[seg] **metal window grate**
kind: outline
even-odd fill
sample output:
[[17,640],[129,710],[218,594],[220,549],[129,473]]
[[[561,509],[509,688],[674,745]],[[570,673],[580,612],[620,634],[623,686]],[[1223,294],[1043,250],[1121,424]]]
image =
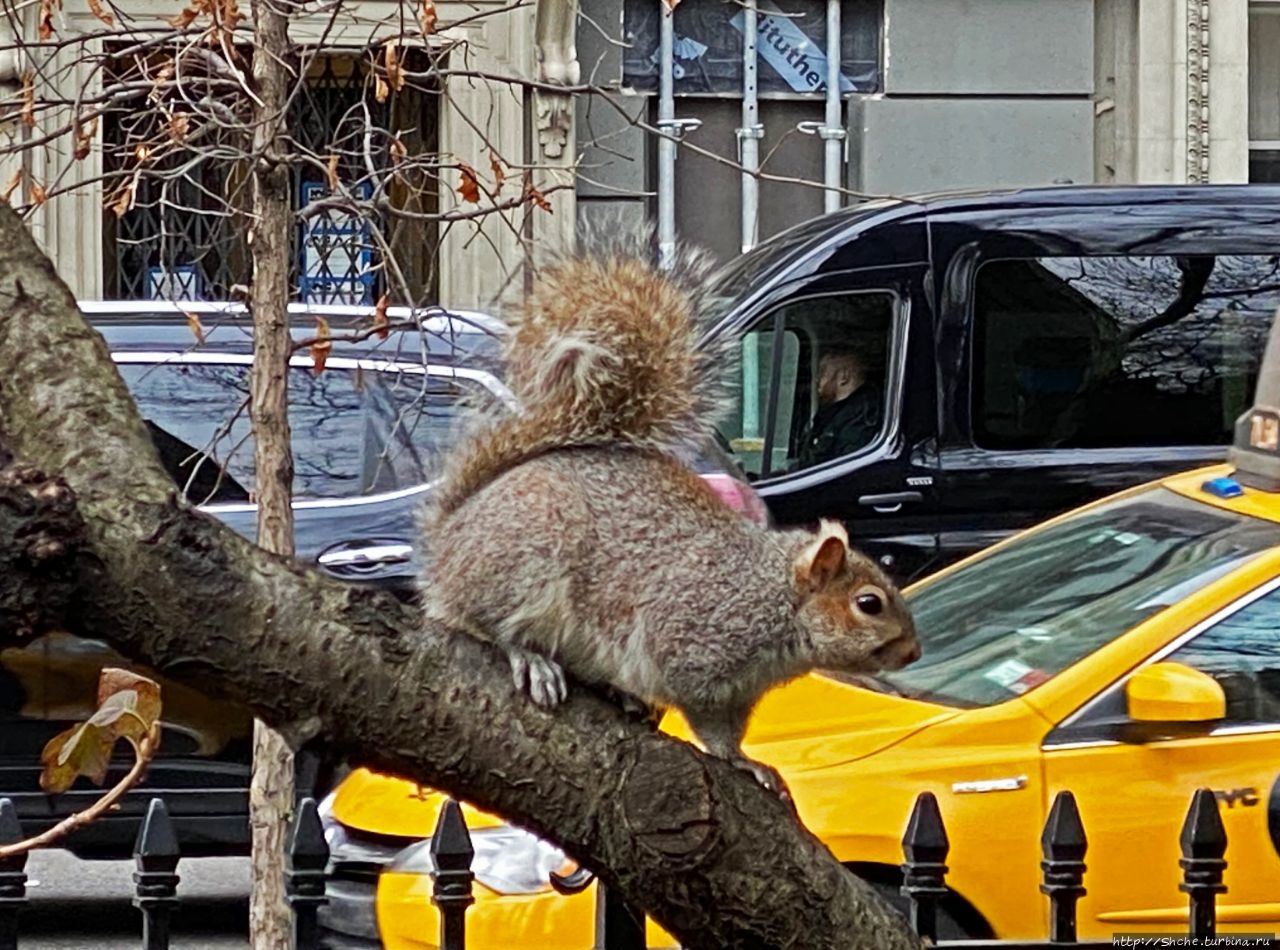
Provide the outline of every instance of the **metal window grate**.
[[[246,236],[251,183],[235,129],[208,130],[199,140],[200,151],[170,148],[146,161],[146,172],[132,184],[130,209],[118,216],[112,208],[112,191],[124,185],[126,172],[138,166],[138,142],[164,141],[164,114],[138,101],[104,117],[103,142],[109,181],[104,234],[105,289],[108,299],[231,299],[238,285],[248,286],[251,274]],[[367,166],[384,169],[390,160],[384,135],[366,136],[367,128],[388,129],[394,116],[403,124],[404,105],[394,93],[383,103],[376,102],[369,59],[356,54],[329,53],[316,56],[306,65],[306,83],[291,102],[287,131],[297,148],[326,161],[328,155],[339,155],[338,173],[362,199],[373,194]],[[373,222],[333,209],[300,223],[292,235],[291,278],[295,298],[308,302],[371,304],[383,290],[372,233]],[[326,174],[311,162],[293,164],[291,193],[296,209],[328,193]],[[435,97],[418,93],[410,105],[410,123],[424,128],[436,120]],[[149,64],[136,56],[121,57],[116,76],[155,76],[155,55]]]

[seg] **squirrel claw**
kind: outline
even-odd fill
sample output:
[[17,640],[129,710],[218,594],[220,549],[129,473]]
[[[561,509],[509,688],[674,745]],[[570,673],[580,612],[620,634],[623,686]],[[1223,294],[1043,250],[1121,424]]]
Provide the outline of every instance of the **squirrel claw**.
[[792,802],[788,787],[778,772],[767,765],[744,758],[733,763],[739,767],[751,773],[761,785],[773,792],[786,802]]
[[516,689],[525,690],[536,704],[545,708],[552,708],[567,699],[567,683],[563,669],[556,663],[539,654],[524,649],[512,648],[507,651]]

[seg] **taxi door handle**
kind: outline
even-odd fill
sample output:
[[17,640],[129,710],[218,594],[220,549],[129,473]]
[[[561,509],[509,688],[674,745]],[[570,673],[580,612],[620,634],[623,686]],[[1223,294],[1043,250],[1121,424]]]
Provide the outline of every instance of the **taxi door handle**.
[[858,505],[870,507],[876,512],[887,514],[895,513],[901,509],[904,503],[920,503],[923,499],[922,493],[917,491],[906,491],[902,492],[862,495],[858,499]]

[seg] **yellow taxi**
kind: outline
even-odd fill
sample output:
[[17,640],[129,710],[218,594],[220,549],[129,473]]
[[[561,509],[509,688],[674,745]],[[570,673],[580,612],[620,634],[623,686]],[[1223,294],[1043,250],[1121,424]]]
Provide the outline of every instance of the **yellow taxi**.
[[[1219,932],[1280,930],[1280,423],[1280,414],[1258,409],[1242,420],[1232,465],[1196,471],[1124,492],[1026,531],[910,588],[908,595],[924,647],[924,658],[905,670],[855,683],[813,674],[772,692],[758,705],[747,736],[746,754],[774,765],[789,783],[802,821],[847,865],[896,900],[903,830],[918,792],[935,793],[950,837],[950,895],[941,912],[941,936],[1047,937],[1047,902],[1039,892],[1040,832],[1057,791],[1074,792],[1090,843],[1078,924],[1081,938],[1104,938],[1116,932],[1186,932],[1187,898],[1179,892],[1178,835],[1195,788],[1214,789],[1228,836],[1226,893],[1218,899]],[[335,869],[326,926],[347,934],[350,944],[419,950],[436,946],[439,919],[431,902],[427,844],[441,800],[412,784],[358,770],[323,804]],[[564,897],[549,882],[565,858],[556,848],[491,816],[471,812],[478,903],[468,913],[469,947],[586,950],[595,944],[595,888]],[[676,942],[650,923],[649,946],[670,948]],[[687,736],[679,717],[668,716],[664,729]]]

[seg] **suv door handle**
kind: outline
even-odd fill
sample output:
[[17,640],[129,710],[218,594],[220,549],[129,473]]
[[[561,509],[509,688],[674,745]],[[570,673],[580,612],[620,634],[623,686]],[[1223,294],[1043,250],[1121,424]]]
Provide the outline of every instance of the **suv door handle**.
[[924,500],[922,493],[917,491],[907,491],[903,492],[863,495],[858,498],[858,505],[870,507],[876,512],[888,514],[895,513],[901,509],[904,503],[918,503]]
[[384,566],[408,562],[413,555],[413,546],[399,542],[348,542],[329,549],[319,555],[318,563],[322,568],[338,573],[353,573],[357,574],[375,571]]

